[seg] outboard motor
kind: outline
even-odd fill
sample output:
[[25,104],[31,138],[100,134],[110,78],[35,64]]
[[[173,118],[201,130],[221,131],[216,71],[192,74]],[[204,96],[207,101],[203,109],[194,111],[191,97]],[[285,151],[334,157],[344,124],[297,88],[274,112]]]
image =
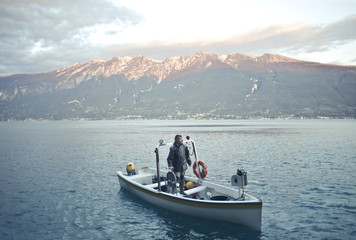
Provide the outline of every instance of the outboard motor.
[[247,186],[247,172],[245,170],[241,169],[237,169],[237,174],[232,176],[231,178],[231,182],[232,186],[236,186],[240,188],[245,188],[243,187]]
[[127,163],[126,167],[126,171],[129,176],[134,175],[136,175],[135,168],[133,163]]
[[[232,176],[231,178],[231,182],[232,186],[237,186],[239,189],[239,193],[240,191],[240,189],[244,189],[247,184],[247,172],[245,170],[241,169],[237,169],[237,174]],[[240,198],[242,200],[244,200],[244,191],[243,191]]]

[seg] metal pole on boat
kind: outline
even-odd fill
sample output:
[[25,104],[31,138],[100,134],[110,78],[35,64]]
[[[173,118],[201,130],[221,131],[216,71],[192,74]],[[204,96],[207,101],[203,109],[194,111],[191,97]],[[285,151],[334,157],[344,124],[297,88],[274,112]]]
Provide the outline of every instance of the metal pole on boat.
[[157,175],[158,187],[158,191],[161,192],[161,187],[160,178],[160,174],[159,159],[159,154],[158,147],[155,148],[156,157],[156,161]]
[[191,141],[193,148],[193,152],[196,160],[196,164],[198,169],[198,172],[197,170],[199,177],[199,182],[203,181],[202,180],[200,172],[199,163],[199,161],[197,152],[196,148],[195,143],[192,139]]

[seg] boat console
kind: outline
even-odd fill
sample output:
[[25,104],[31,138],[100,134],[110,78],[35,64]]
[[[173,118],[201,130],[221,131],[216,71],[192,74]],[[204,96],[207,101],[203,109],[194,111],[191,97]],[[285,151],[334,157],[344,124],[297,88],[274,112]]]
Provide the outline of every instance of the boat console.
[[[237,173],[231,177],[231,182],[232,186],[236,186],[238,187],[240,198],[239,196],[238,200],[245,200],[244,191],[246,185],[247,187],[247,172],[243,169],[237,169]],[[242,194],[241,193],[241,189],[243,189]]]

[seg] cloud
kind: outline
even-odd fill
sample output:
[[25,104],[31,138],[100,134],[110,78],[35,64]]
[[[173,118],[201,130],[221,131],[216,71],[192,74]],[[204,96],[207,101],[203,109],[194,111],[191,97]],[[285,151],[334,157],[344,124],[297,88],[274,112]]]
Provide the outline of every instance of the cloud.
[[148,44],[135,44],[123,46],[110,46],[110,52],[120,56],[128,55],[133,56],[141,54],[149,56],[158,59],[163,59],[172,56],[190,55],[200,51],[209,51],[219,55],[227,54],[237,52],[254,55],[262,55],[267,52],[290,55],[292,57],[301,53],[325,52],[337,47],[356,41],[356,15],[352,15],[340,21],[327,25],[308,25],[304,23],[289,24],[283,25],[274,25],[237,35],[227,39],[219,41],[191,42],[171,42],[169,43],[160,41],[152,42]]
[[[48,72],[79,62],[86,62],[100,58],[108,60],[116,56],[136,56],[142,54],[155,59],[164,59],[171,56],[183,56],[193,54],[199,51],[208,51],[220,55],[237,52],[254,55],[262,55],[267,52],[277,53],[291,57],[298,57],[316,53],[324,53],[356,42],[356,14],[339,21],[326,25],[312,25],[305,23],[299,23],[279,25],[273,25],[253,30],[221,40],[202,40],[189,42],[156,40],[148,42],[141,42],[133,40],[125,43],[123,39],[117,39],[116,36],[126,36],[126,31],[136,31],[145,20],[141,15],[126,7],[115,5],[110,1],[82,0],[73,1],[57,0],[1,0],[0,6],[0,76],[18,73],[25,73]],[[353,62],[355,53],[352,49],[353,57],[345,61]],[[331,62],[343,62],[339,59],[331,59]],[[149,29],[143,34],[150,34]],[[101,42],[101,38],[107,42]]]
[[68,56],[63,55],[71,52],[78,53],[77,49],[88,50],[87,47],[91,44],[87,41],[95,32],[97,28],[110,24],[115,26],[118,31],[139,23],[143,19],[140,15],[125,7],[119,7],[114,5],[108,1],[84,0],[69,1],[59,0],[38,0],[34,1],[18,0],[6,0],[0,2],[0,20],[2,24],[0,26],[0,75],[5,72],[32,71],[38,69],[35,65],[51,65],[46,62],[46,58],[63,56],[62,58],[65,63]]
[[[312,26],[303,24],[288,28],[291,26],[281,27],[274,27],[271,32],[275,33],[263,39],[260,39],[257,45],[263,48],[268,47],[279,49],[285,52],[304,52],[308,53],[315,52],[324,52],[341,45],[356,41],[356,19],[356,14],[340,21],[327,25]],[[261,35],[258,32],[257,35]]]
[[226,51],[242,51],[243,53],[254,54],[262,54],[268,51],[277,51],[286,53],[303,52],[318,52],[327,51],[335,47],[356,41],[356,15],[353,15],[342,20],[328,25],[311,26],[304,23],[291,24],[287,25],[275,25],[265,28],[256,30],[240,35],[238,35],[224,41],[219,42],[215,42],[208,44],[213,48],[218,48],[218,46],[225,46],[219,49]]
[[333,23],[327,26],[323,27],[317,31],[316,32],[316,37],[313,42],[315,47],[315,45],[331,46],[335,44],[342,44],[346,43],[350,41],[355,41],[356,39],[356,15],[353,15],[346,18],[341,21]]

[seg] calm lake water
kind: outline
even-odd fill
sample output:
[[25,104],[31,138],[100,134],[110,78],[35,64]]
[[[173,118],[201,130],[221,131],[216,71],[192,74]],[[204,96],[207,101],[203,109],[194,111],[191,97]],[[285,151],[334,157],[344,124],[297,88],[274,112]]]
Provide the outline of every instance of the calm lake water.
[[[127,121],[49,122],[0,122],[0,239],[278,239],[355,239],[356,230],[356,120],[285,120],[281,121]],[[249,184],[246,192],[264,200],[261,233],[239,226],[184,216],[155,207],[120,189],[116,172],[124,167],[127,162],[133,162],[138,169],[144,166],[154,166],[154,148],[160,139],[171,142],[177,133],[190,136],[197,143],[199,158],[209,167],[206,180],[229,186],[229,180],[239,167],[248,171]],[[161,156],[164,165],[169,150]],[[187,175],[194,175],[190,168]]]

